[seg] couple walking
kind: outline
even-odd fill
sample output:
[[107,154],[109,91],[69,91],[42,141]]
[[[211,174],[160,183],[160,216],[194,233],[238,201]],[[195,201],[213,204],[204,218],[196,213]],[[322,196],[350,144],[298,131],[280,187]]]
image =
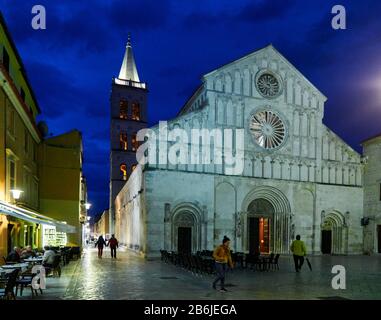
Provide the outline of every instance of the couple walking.
[[95,244],[95,247],[98,247],[98,258],[102,258],[104,245],[105,246],[110,246],[111,252],[111,257],[116,259],[116,248],[118,248],[118,242],[114,235],[114,233],[110,239],[109,239],[107,244],[102,235],[100,236],[99,237]]

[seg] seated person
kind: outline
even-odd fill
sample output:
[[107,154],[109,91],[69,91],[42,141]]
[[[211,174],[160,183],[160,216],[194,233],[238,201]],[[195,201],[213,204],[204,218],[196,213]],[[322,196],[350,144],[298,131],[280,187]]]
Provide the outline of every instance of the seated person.
[[11,251],[8,255],[6,259],[7,262],[12,262],[16,263],[20,262],[20,254],[21,252],[20,248],[16,247],[14,247],[13,251]]
[[29,258],[37,256],[35,255],[37,254],[33,251],[31,246],[30,245],[28,246],[22,250],[21,255],[21,259],[27,259]]
[[48,246],[46,246],[44,247],[45,251],[43,256],[43,260],[42,263],[44,267],[53,267],[53,264],[55,259],[56,253]]

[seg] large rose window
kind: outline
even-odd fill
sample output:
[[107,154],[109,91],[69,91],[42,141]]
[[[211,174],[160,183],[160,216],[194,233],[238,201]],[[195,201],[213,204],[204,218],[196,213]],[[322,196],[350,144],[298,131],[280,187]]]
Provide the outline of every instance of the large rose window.
[[252,115],[250,122],[250,130],[257,144],[263,148],[269,150],[277,148],[282,145],[285,139],[285,126],[283,122],[279,116],[275,113],[271,111],[267,110],[263,111],[260,111]]

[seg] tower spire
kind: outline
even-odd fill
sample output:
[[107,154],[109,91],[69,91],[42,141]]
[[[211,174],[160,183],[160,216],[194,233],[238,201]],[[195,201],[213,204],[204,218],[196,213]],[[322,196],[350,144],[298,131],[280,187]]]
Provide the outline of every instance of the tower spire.
[[140,82],[140,81],[136,66],[132,49],[131,42],[131,36],[129,32],[126,46],[126,50],[118,78],[122,80],[130,80],[136,82]]

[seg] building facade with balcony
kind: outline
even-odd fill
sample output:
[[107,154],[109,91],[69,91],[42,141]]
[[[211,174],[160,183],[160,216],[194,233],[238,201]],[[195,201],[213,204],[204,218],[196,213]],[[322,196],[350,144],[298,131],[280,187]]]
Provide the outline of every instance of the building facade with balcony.
[[[3,17],[0,12],[0,257],[7,256],[14,246],[23,247],[29,245],[35,248],[41,248],[48,240],[57,243],[56,234],[60,236],[63,244],[63,237],[69,234],[78,232],[74,226],[79,224],[81,189],[80,183],[82,174],[81,170],[82,160],[81,155],[82,146],[78,147],[78,162],[76,166],[78,181],[75,188],[78,193],[76,207],[76,221],[68,218],[66,212],[62,212],[63,216],[56,215],[49,206],[55,207],[68,197],[62,188],[52,203],[46,204],[47,197],[41,199],[41,195],[45,195],[45,186],[49,184],[48,180],[56,178],[44,176],[44,162],[41,162],[41,156],[47,148],[48,139],[45,139],[41,129],[36,122],[36,118],[41,112],[27,76],[23,63]],[[21,191],[21,197],[16,197],[15,191]],[[72,138],[69,134],[67,143],[71,143]]]
[[[37,150],[42,138],[35,121],[40,110],[27,77],[20,57],[11,38],[2,16],[0,16],[0,108],[0,200],[2,205],[15,205],[17,200],[13,198],[11,190],[17,189],[24,190],[16,205],[33,210],[38,210],[39,204],[38,196],[39,182],[37,160]],[[6,255],[14,246],[26,245],[39,246],[39,233],[41,229],[33,222],[21,219],[15,216],[0,214],[0,256]]]

